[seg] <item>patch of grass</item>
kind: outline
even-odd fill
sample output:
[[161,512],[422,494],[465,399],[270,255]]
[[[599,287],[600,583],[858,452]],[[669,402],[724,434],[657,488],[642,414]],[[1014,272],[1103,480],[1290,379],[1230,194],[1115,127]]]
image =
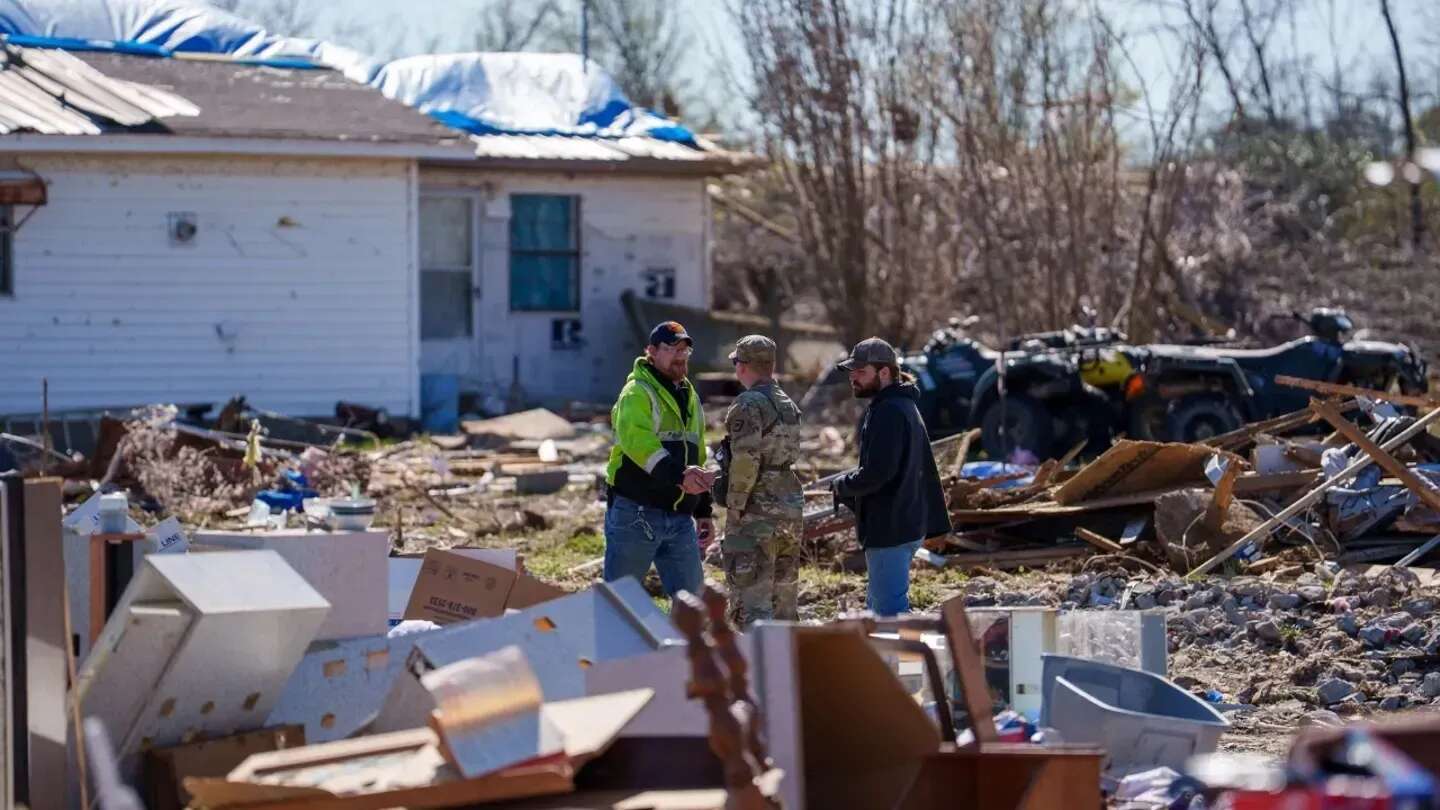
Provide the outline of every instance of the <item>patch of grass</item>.
[[938,609],[942,604],[961,590],[970,577],[967,573],[959,569],[920,569],[912,572],[910,595],[912,610],[919,612],[928,612]]
[[605,547],[605,541],[603,535],[590,531],[583,531],[573,536],[564,543],[564,548],[568,551],[582,555],[588,558],[603,556]]
[[526,548],[525,566],[533,574],[548,581],[564,582],[570,580],[577,584],[590,581],[600,573],[598,569],[580,574],[569,573],[577,566],[604,555],[604,537],[594,532],[583,530],[562,541],[548,544],[532,543]]
[[840,604],[843,599],[847,611],[863,610],[865,603],[865,579],[862,575],[838,572],[826,567],[805,566],[800,568],[798,575],[800,612],[803,619],[829,620],[835,617],[840,611]]

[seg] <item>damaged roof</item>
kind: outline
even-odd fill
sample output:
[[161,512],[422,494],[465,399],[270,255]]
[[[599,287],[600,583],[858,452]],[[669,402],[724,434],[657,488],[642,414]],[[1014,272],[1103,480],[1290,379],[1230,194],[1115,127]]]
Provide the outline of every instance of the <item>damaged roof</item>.
[[23,131],[61,135],[93,135],[114,127],[143,127],[163,118],[194,116],[200,111],[186,99],[159,89],[111,77],[64,51],[24,49],[6,45],[0,51],[0,135]]
[[155,58],[108,52],[82,52],[74,56],[104,74],[178,94],[199,107],[199,116],[163,121],[163,131],[185,136],[302,139],[378,143],[463,144],[463,136],[401,103],[390,100],[371,87],[351,81],[342,74],[328,69],[277,68],[219,59]]
[[693,146],[647,137],[604,138],[569,135],[496,134],[472,135],[454,129],[339,72],[325,68],[279,67],[193,54],[168,58],[109,51],[76,51],[5,44],[0,45],[0,134],[31,133],[46,135],[156,134],[203,138],[295,140],[322,143],[437,147],[444,164],[543,170],[621,170],[714,175],[751,168],[760,161],[752,154],[728,151],[702,138]]
[[710,174],[747,170],[762,162],[756,156],[746,153],[728,151],[702,138],[697,139],[698,148],[675,142],[645,137],[599,138],[568,135],[508,135],[477,135],[472,137],[478,158],[488,163],[523,168],[556,168],[571,170],[585,166],[607,167],[617,169],[650,169],[675,172]]

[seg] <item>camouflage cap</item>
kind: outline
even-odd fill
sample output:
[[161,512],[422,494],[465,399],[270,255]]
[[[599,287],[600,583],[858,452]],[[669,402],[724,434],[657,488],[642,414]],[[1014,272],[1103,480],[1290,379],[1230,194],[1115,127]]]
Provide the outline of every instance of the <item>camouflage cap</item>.
[[735,350],[729,354],[729,359],[733,362],[758,363],[764,365],[774,365],[776,358],[776,345],[774,341],[764,335],[754,334],[742,337],[737,341]]

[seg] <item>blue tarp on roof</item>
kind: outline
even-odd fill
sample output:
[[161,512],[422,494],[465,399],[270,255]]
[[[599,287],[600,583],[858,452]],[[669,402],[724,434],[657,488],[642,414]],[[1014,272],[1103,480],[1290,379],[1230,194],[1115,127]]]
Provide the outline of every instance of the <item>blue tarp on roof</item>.
[[450,127],[477,134],[545,134],[608,137],[640,136],[692,144],[695,136],[680,124],[630,103],[613,79],[592,61],[587,64],[576,54],[474,53],[411,56],[384,63],[353,50],[317,40],[276,35],[240,17],[192,0],[0,0],[0,32],[9,35],[14,44],[75,50],[109,50],[161,58],[183,52],[228,54],[242,61],[284,67],[326,66],[342,72],[352,80],[372,85],[388,96],[431,115]]

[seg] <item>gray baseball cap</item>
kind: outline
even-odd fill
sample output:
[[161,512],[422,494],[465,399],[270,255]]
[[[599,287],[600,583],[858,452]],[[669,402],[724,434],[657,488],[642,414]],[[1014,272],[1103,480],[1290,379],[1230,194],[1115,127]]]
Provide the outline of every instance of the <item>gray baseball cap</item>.
[[847,359],[839,363],[840,367],[848,371],[869,364],[895,365],[898,363],[896,351],[889,343],[877,337],[871,337],[856,344]]

